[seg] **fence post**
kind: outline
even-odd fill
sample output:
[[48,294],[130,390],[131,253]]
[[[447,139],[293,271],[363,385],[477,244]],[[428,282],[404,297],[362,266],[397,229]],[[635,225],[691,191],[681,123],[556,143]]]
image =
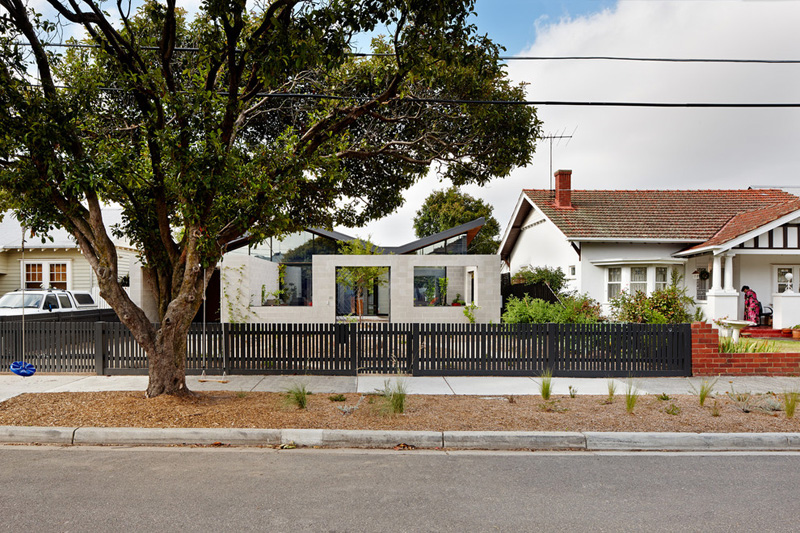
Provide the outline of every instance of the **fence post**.
[[104,331],[105,322],[95,322],[95,367],[96,375],[104,375],[105,365],[105,354]]
[[353,369],[353,375],[358,375],[357,339],[358,333],[358,324],[347,324],[348,332],[348,342],[350,351],[350,355],[351,365]]
[[411,330],[411,358],[412,376],[418,376],[420,372],[419,352],[420,348],[420,330],[419,323],[413,323]]
[[546,368],[543,370],[549,370],[551,374],[555,374],[558,357],[557,351],[559,346],[558,339],[558,326],[554,323],[547,323],[547,340],[548,344]]
[[230,323],[224,322],[222,325],[222,357],[223,355],[222,367],[223,373],[229,374],[230,372],[229,365],[230,367]]

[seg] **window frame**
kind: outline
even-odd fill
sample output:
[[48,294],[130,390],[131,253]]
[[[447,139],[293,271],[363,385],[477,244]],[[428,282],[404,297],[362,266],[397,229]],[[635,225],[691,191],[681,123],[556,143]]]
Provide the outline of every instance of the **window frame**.
[[[20,287],[27,289],[53,288],[51,280],[52,267],[62,265],[66,268],[64,270],[65,281],[59,280],[54,283],[64,284],[64,287],[55,287],[64,290],[72,290],[72,259],[32,259],[30,260],[20,261]],[[28,267],[39,266],[40,270],[41,279],[37,288],[28,284],[36,281],[28,282]]]
[[[784,264],[773,264],[773,279],[771,285],[772,293],[781,294],[788,292],[789,294],[798,292],[798,276],[800,276],[800,265]],[[780,289],[783,282],[780,281],[780,270],[788,270],[792,273],[793,277],[791,281],[791,286],[788,291],[786,290],[781,291]]]
[[[616,264],[608,264],[603,267],[605,270],[604,279],[606,303],[610,303],[612,299],[617,296],[612,296],[611,285],[619,285],[619,292],[625,291],[631,294],[635,292],[631,286],[640,286],[644,285],[647,288],[643,292],[648,296],[652,295],[656,290],[668,287],[671,281],[672,273],[676,268],[680,268],[681,264],[669,263],[623,263],[621,262]],[[641,268],[645,270],[645,280],[633,280],[633,269]],[[666,269],[666,282],[661,282],[657,281],[656,277],[657,269]],[[613,269],[619,269],[620,273],[620,281],[610,281],[610,274]],[[638,288],[635,290],[642,290]]]

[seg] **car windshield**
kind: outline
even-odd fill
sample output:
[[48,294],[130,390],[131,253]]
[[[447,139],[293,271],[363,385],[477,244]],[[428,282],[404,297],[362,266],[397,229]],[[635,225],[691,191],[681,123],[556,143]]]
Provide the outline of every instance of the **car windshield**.
[[[0,298],[0,308],[23,308],[23,293],[9,293]],[[42,300],[43,295],[39,294],[24,294],[24,308],[33,308],[35,309],[39,307]]]

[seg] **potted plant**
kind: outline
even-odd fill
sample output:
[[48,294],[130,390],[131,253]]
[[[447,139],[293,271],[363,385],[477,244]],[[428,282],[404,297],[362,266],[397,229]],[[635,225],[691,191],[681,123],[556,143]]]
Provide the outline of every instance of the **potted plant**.
[[460,294],[461,293],[457,293],[453,301],[452,302],[452,306],[461,306],[465,305],[465,303]]
[[800,324],[799,324],[792,326],[792,335],[793,339],[800,339]]

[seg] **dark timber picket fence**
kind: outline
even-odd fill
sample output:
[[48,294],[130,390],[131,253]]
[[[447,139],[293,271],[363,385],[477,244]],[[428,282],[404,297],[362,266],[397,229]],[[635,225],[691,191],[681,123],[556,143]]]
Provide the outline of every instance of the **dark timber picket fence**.
[[[557,376],[596,377],[615,376],[691,376],[691,327],[687,324],[654,325],[636,324],[350,324],[223,324],[207,324],[204,334],[201,325],[193,325],[188,335],[187,374],[198,374],[204,370],[210,374],[312,374],[353,375],[357,373],[406,373],[419,376],[535,376],[548,368]],[[35,365],[40,372],[94,372],[100,375],[147,373],[147,358],[126,327],[119,323],[26,323],[24,352],[20,322],[0,323],[0,365],[7,370],[11,362],[22,359]]]

